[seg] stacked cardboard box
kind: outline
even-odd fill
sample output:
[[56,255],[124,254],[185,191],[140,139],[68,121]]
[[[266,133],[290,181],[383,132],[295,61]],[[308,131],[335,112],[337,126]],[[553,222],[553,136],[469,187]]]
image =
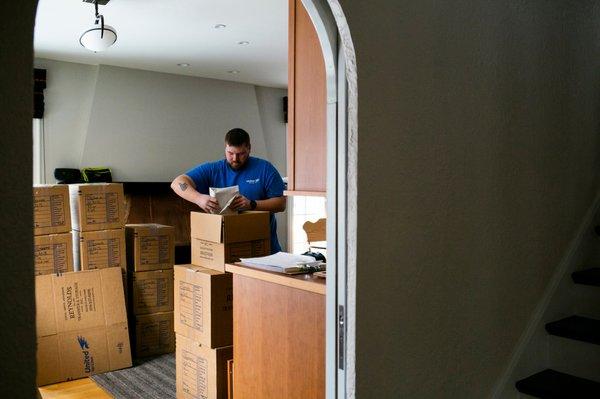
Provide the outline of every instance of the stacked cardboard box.
[[71,233],[70,235],[71,225],[68,185],[40,185],[33,188],[34,215],[34,257],[35,275],[55,274],[73,271],[74,266]]
[[232,335],[232,275],[193,265],[175,265],[175,321],[176,343],[176,377],[177,397],[187,399],[227,399],[227,361],[233,358]]
[[232,277],[230,273],[225,273],[225,264],[238,261],[242,258],[268,255],[270,251],[269,212],[250,212],[234,215],[215,215],[191,212],[191,229],[192,265],[175,265],[175,293],[176,371],[177,397],[187,399],[225,399],[228,395],[228,362],[233,358],[232,301]]
[[95,183],[91,184],[69,184],[71,215],[73,227],[73,242],[75,270],[92,270],[113,267],[125,268],[126,257],[125,250],[125,236],[124,232],[125,218],[125,204],[122,184],[114,183]]
[[240,258],[246,258],[270,255],[270,225],[269,212],[252,211],[239,214],[221,215],[191,212],[191,256],[192,264],[219,271],[224,272],[226,263],[238,262]]
[[131,366],[131,358],[128,327],[124,304],[121,271],[115,267],[98,270],[36,276],[35,284],[37,344],[37,384],[44,385],[74,379]]
[[174,227],[157,224],[128,224],[125,229],[126,234],[127,252],[128,305],[130,322],[132,329],[131,339],[135,357],[140,357],[175,352],[175,338],[173,322],[173,275],[174,253]]
[[[99,194],[88,195],[98,189],[83,188],[79,191],[66,185],[34,186],[34,242],[37,348],[37,374],[38,386],[131,366],[129,335],[124,300],[121,268],[105,269],[110,265],[108,253],[114,257],[115,249],[100,254],[98,237],[94,237],[81,254],[86,257],[82,263],[79,258],[79,239],[88,233],[102,233],[102,231],[91,231],[93,225],[100,230],[115,227],[121,227],[120,249],[115,252],[122,253],[124,265],[123,204],[122,185],[111,185],[109,191],[122,193],[114,201]],[[70,273],[75,270],[102,269],[101,270]],[[104,223],[99,223],[103,214],[109,215]],[[109,239],[105,246],[114,247],[114,243]],[[112,222],[114,212],[113,208],[117,209],[117,218]]]

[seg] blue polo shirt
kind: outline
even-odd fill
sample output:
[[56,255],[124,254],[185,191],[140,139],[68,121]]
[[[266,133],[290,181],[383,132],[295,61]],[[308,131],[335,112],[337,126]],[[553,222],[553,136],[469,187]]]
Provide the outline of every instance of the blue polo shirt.
[[[191,169],[185,173],[195,183],[197,191],[203,194],[209,194],[209,187],[220,188],[238,185],[240,194],[251,200],[261,200],[283,196],[284,183],[280,175],[274,166],[269,161],[254,157],[249,157],[244,167],[238,170],[232,169],[225,159],[213,162],[209,162],[201,164]],[[281,252],[281,248],[277,238],[277,229],[276,220],[272,212],[270,216],[271,240],[271,253]]]

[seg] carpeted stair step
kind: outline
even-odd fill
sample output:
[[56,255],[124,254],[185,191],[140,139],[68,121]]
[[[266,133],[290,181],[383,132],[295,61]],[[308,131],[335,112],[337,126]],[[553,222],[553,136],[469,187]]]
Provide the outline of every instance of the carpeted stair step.
[[572,273],[572,278],[575,283],[580,284],[596,286],[600,286],[600,268],[591,268],[589,269],[583,270]]
[[600,344],[600,320],[593,319],[581,316],[574,315],[554,322],[547,323],[545,326],[546,330],[549,334],[595,344]]
[[546,369],[527,378],[517,381],[515,385],[519,392],[542,399],[557,399],[574,398],[583,399],[600,398],[600,383],[591,380],[578,377],[563,373],[550,369]]

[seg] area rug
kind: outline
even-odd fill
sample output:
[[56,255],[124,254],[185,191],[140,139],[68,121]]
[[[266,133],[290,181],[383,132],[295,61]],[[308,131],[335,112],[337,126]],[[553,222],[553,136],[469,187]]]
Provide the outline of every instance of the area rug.
[[117,399],[176,399],[175,371],[175,356],[173,353],[152,358],[135,360],[133,367],[127,369],[119,370],[91,376],[94,381]]

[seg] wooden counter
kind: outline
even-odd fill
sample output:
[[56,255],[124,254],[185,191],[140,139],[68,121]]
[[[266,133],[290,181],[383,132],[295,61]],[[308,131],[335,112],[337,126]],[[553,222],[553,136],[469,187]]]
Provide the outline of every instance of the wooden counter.
[[265,281],[289,287],[311,292],[322,295],[325,295],[326,291],[326,280],[322,278],[316,277],[311,274],[305,274],[289,275],[261,270],[238,263],[236,264],[226,264],[225,270],[232,273]]
[[297,275],[291,276],[254,269],[238,264],[234,265],[228,264],[225,271],[233,273],[233,337],[234,359],[234,398],[239,399],[272,398],[301,399],[319,399],[325,396],[325,280],[309,275]]

